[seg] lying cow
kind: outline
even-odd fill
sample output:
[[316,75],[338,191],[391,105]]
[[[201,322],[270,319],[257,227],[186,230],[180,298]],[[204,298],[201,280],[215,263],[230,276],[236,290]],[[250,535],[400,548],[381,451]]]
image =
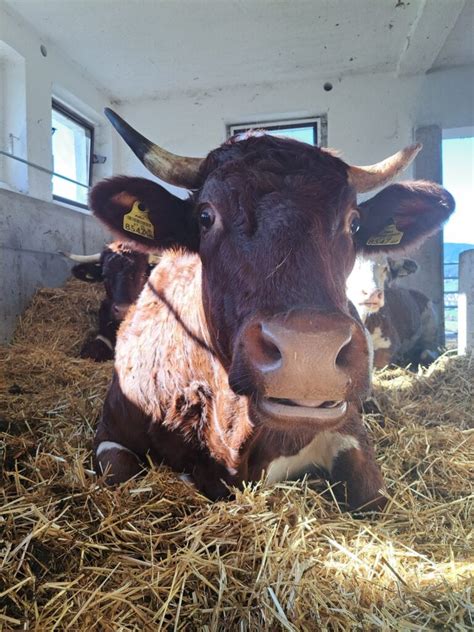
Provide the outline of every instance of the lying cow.
[[132,250],[129,244],[117,241],[110,244],[100,253],[85,256],[68,253],[61,253],[77,263],[70,272],[78,279],[91,283],[103,282],[106,294],[106,298],[101,303],[98,316],[99,324],[97,335],[91,340],[86,341],[81,350],[80,356],[84,358],[90,358],[98,362],[113,359],[117,332],[118,328],[131,304],[135,302],[143,288],[153,266],[146,254]]
[[416,262],[410,259],[395,260],[383,255],[372,257],[358,256],[347,284],[348,298],[355,304],[364,323],[371,335],[374,353],[374,367],[382,368],[390,363],[415,366],[432,362],[438,355],[438,331],[436,315],[431,302],[422,292],[398,287],[393,283],[396,279],[412,274],[418,269]]
[[[425,239],[449,217],[455,205],[450,193],[430,182],[395,183],[357,207],[356,193],[371,190],[389,181],[411,161],[421,147],[413,146],[372,167],[351,167],[329,151],[288,139],[262,135],[232,138],[203,159],[176,157],[148,141],[109,109],[107,116],[144,164],[163,181],[195,191],[187,201],[176,198],[154,181],[120,176],[95,185],[89,200],[95,215],[117,234],[132,240],[145,252],[166,248],[135,305],[129,311],[118,334],[114,373],[95,438],[95,466],[113,484],[135,476],[149,459],[191,476],[197,488],[213,500],[229,496],[229,486],[259,480],[263,473],[271,483],[322,468],[346,495],[350,508],[380,509],[384,505],[382,477],[357,408],[370,387],[369,352],[365,329],[346,299],[345,285],[357,254],[391,222],[401,231],[400,248]],[[123,229],[140,203],[143,232]],[[379,251],[397,252],[397,246],[378,246]]]

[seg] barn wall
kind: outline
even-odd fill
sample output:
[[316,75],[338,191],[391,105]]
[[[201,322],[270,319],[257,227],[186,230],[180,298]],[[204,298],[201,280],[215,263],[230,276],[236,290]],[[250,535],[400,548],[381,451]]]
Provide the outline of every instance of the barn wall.
[[[95,181],[114,172],[114,149],[118,141],[102,114],[104,106],[111,105],[108,93],[88,79],[86,72],[45,41],[18,16],[11,13],[6,5],[0,2],[0,85],[5,89],[0,89],[0,148],[48,169],[52,168],[51,125],[51,101],[53,96],[88,119],[95,127],[95,152],[107,156],[107,163],[94,166]],[[91,215],[66,204],[52,202],[52,185],[51,176],[2,156],[0,163],[0,342],[8,341],[13,331],[16,319],[27,305],[36,289],[43,286],[61,286],[67,278],[70,264],[57,254],[57,249],[72,250],[79,253],[97,252],[108,239],[105,232]],[[40,47],[43,43],[47,49],[47,57],[42,56]]]
[[[333,90],[327,93],[323,87],[325,80],[248,85],[205,92],[189,92],[141,102],[123,103],[117,107],[118,111],[147,135],[157,140],[169,149],[191,155],[203,155],[225,139],[226,124],[303,117],[324,113],[328,114],[328,144],[341,151],[345,159],[363,164],[373,162],[412,141],[415,127],[436,124],[443,128],[474,125],[474,67],[464,67],[420,76],[397,78],[391,74],[352,76],[333,81]],[[119,147],[118,170],[125,173],[147,174],[130,150],[123,144]]]
[[[146,135],[173,151],[190,155],[203,155],[225,139],[227,124],[304,117],[324,113],[328,115],[328,145],[341,151],[344,159],[357,164],[370,164],[413,142],[416,130],[423,127],[454,128],[474,125],[474,67],[468,66],[424,75],[398,78],[391,74],[347,77],[333,81],[333,90],[327,93],[323,88],[324,80],[251,86],[249,85],[200,93],[194,92],[120,106],[119,111]],[[442,239],[435,238],[418,254],[421,265],[420,273],[408,280],[407,284],[422,290],[435,302],[441,316],[442,294],[441,268],[440,264]],[[441,178],[440,155],[434,155],[435,145],[428,142],[425,153],[420,155],[416,171],[419,177]],[[147,175],[146,171],[127,147],[122,143],[118,163],[120,173]],[[413,170],[405,173],[405,178],[413,176]]]
[[105,231],[91,215],[23,195],[0,189],[0,290],[1,294],[0,309],[0,343],[8,342],[12,335],[17,317],[22,313],[36,290],[40,287],[54,287],[61,286],[69,275],[71,263],[58,254],[58,250],[73,251],[79,254],[89,254],[101,250],[103,245],[109,238]]
[[[106,91],[87,78],[87,72],[59,51],[49,42],[44,40],[17,15],[12,13],[5,4],[0,3],[0,79],[6,90],[0,99],[4,115],[0,117],[0,149],[12,152],[10,133],[14,134],[12,153],[48,169],[52,168],[51,123],[51,100],[53,96],[75,110],[94,125],[96,138],[95,152],[106,155],[108,159],[104,165],[95,165],[94,171],[97,180],[114,172],[113,162],[116,140],[103,116],[103,108],[110,105],[110,98]],[[52,185],[50,176],[31,167],[27,167],[4,157],[0,163],[0,186],[6,186],[34,197],[48,201],[52,200]],[[40,49],[42,44],[47,48],[47,57],[43,56]]]

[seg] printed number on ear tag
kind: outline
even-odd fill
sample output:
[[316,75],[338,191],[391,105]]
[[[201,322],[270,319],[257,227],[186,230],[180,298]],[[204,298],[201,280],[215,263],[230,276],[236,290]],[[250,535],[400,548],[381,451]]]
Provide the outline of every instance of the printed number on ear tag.
[[123,217],[123,229],[128,232],[150,239],[154,239],[154,227],[149,218],[148,217],[148,210],[139,210],[140,201],[135,201],[130,211]]
[[366,245],[372,246],[387,245],[396,245],[400,243],[404,234],[404,233],[398,230],[394,223],[392,223],[384,227],[380,233],[374,236],[370,237],[366,243]]

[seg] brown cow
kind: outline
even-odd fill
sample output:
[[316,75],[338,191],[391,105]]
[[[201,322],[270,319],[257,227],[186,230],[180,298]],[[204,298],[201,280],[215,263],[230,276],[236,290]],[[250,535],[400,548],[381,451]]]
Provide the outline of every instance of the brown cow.
[[61,252],[65,256],[77,263],[70,271],[76,278],[91,283],[103,282],[106,296],[99,307],[97,335],[85,342],[80,352],[81,358],[89,358],[97,362],[101,362],[113,359],[117,332],[118,328],[130,306],[138,297],[145,284],[153,266],[156,261],[151,261],[149,256],[141,252],[134,251],[130,244],[116,241],[110,244],[100,253],[85,256]]
[[395,286],[396,279],[415,273],[418,268],[416,262],[410,259],[394,260],[384,254],[374,257],[358,256],[354,267],[347,284],[348,297],[356,306],[363,322],[371,335],[374,354],[374,367],[382,368],[392,363],[404,366],[410,364],[414,367],[432,362],[438,355],[438,331],[436,315],[431,302],[422,292]]
[[[114,374],[95,439],[96,467],[114,484],[137,474],[148,458],[191,476],[198,489],[213,499],[229,496],[229,486],[259,479],[264,472],[270,482],[300,475],[320,466],[334,481],[346,483],[348,506],[381,509],[383,481],[357,407],[370,386],[369,355],[365,329],[346,299],[345,285],[358,251],[394,224],[401,234],[401,249],[435,231],[454,209],[452,196],[434,183],[418,182],[391,185],[357,207],[356,193],[383,185],[403,169],[420,149],[415,145],[372,167],[351,167],[330,152],[288,139],[263,136],[232,139],[202,159],[179,158],[152,144],[111,111],[108,117],[146,166],[167,182],[196,190],[187,201],[176,198],[155,182],[122,176],[97,184],[89,200],[95,213],[113,232],[133,240],[146,251],[167,248],[137,301],[127,315],[118,335]],[[397,250],[397,246],[378,245],[376,250]],[[136,214],[138,201],[147,212]]]

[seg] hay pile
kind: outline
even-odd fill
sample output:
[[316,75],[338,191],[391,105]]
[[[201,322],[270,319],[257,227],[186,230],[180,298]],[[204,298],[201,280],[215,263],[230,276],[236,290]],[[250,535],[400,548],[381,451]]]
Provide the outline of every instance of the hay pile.
[[377,377],[377,394],[387,416],[384,428],[368,417],[392,502],[379,520],[345,514],[328,497],[304,482],[248,489],[238,494],[237,501],[211,504],[165,468],[149,472],[145,478],[112,491],[98,487],[91,471],[90,442],[111,370],[111,362],[101,366],[72,356],[84,339],[84,318],[98,308],[99,297],[93,286],[71,283],[66,290],[42,290],[20,324],[13,346],[1,349],[1,426],[5,442],[2,456],[3,478],[0,505],[0,628],[47,630],[269,630],[466,630],[473,626],[470,580],[474,566],[471,537],[472,515],[473,396],[474,359],[442,357],[432,368],[417,375],[402,370],[386,371]]
[[14,335],[14,343],[37,346],[59,351],[71,356],[77,357],[85,339],[96,333],[99,305],[105,294],[101,283],[87,283],[71,277],[63,288],[48,288],[40,289],[34,297],[29,307],[20,319]]

